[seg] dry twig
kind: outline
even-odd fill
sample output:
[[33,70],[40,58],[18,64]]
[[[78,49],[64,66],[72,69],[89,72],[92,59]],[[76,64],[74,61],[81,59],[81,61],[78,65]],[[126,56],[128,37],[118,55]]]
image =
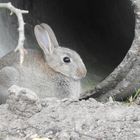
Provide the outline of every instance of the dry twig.
[[24,57],[26,52],[24,48],[24,42],[25,38],[24,27],[25,23],[24,22],[22,13],[23,14],[27,14],[28,12],[29,11],[22,10],[15,8],[10,2],[8,3],[0,3],[0,8],[6,8],[10,10],[11,11],[10,15],[14,14],[13,13],[17,16],[19,27],[18,29],[19,33],[19,37],[17,46],[15,50],[16,52],[19,51],[20,55],[20,64],[22,64],[24,60]]

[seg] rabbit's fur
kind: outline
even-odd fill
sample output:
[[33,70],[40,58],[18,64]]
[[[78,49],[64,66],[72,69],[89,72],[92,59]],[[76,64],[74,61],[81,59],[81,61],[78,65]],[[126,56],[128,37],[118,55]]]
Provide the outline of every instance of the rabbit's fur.
[[[34,30],[37,41],[42,50],[43,51],[40,51],[32,49],[27,49],[28,53],[25,57],[24,61],[22,65],[19,65],[19,54],[18,54],[13,51],[8,54],[1,59],[0,62],[0,103],[4,103],[6,101],[8,94],[7,89],[14,84],[23,87],[28,88],[32,90],[38,94],[38,96],[42,98],[47,97],[56,97],[61,99],[66,98],[71,98],[78,99],[79,97],[81,88],[80,83],[80,79],[86,76],[86,68],[82,60],[78,54],[74,51],[70,49],[62,47],[59,46],[56,38],[53,31],[52,30],[48,25],[43,23],[44,24],[36,25]],[[64,63],[64,58],[68,60]]]

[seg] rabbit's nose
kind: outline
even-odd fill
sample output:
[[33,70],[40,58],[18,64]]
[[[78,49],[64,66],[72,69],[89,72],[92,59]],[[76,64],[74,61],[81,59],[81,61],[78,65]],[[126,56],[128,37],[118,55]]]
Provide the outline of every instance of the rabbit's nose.
[[80,69],[82,68],[78,68],[77,71],[77,77],[82,78],[84,78],[86,76],[87,72],[86,68]]

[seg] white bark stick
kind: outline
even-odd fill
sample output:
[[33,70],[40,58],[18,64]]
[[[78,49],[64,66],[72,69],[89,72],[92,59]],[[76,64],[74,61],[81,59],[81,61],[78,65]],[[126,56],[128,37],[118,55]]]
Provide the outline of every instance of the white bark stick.
[[15,8],[10,2],[8,3],[0,3],[0,8],[6,8],[10,10],[11,12],[11,16],[13,12],[17,17],[19,26],[18,30],[19,32],[19,37],[17,46],[15,50],[15,51],[19,51],[20,55],[20,64],[22,64],[24,60],[24,56],[26,51],[25,52],[24,45],[25,35],[24,31],[24,27],[25,23],[24,22],[22,13],[23,14],[27,14],[28,12],[29,11],[22,10]]

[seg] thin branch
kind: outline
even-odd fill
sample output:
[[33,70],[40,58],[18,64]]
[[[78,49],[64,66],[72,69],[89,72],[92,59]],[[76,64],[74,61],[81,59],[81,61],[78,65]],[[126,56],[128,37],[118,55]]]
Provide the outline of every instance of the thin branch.
[[23,14],[26,14],[30,12],[23,10],[22,10],[15,8],[10,2],[8,3],[0,3],[0,8],[6,8],[10,10],[11,11],[10,15],[14,14],[13,13],[17,16],[19,27],[18,26],[19,37],[17,46],[15,50],[15,52],[19,51],[20,55],[20,64],[22,64],[24,60],[24,57],[26,52],[24,48],[24,42],[25,38],[24,27],[25,24],[23,18]]
[[92,139],[101,140],[101,138],[97,138],[91,135],[82,133],[78,131],[73,131],[78,134],[80,135],[78,136],[84,136]]

